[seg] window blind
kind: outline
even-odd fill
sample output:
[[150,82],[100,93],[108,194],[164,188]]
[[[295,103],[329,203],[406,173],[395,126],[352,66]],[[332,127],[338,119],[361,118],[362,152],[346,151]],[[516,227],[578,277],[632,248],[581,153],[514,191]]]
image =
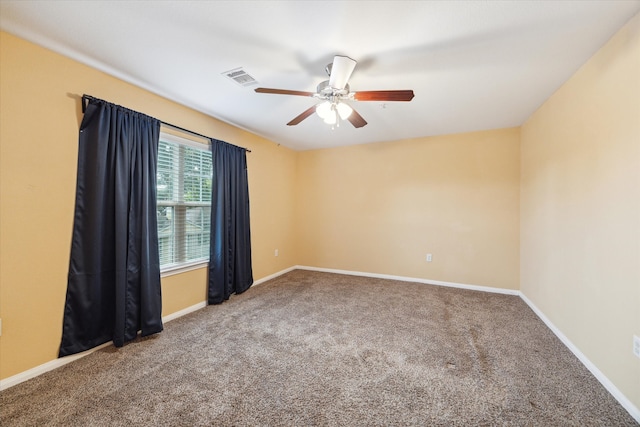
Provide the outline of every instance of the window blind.
[[212,168],[212,157],[208,146],[169,134],[161,133],[158,154],[157,183],[157,209],[158,235],[161,270],[171,269],[201,261],[207,261],[209,256]]

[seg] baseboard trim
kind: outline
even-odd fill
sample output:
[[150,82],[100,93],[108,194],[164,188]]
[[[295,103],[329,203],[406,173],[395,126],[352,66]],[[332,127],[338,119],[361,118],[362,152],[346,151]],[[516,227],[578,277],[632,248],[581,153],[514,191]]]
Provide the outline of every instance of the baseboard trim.
[[0,381],[0,391],[1,391],[33,378],[50,371],[56,369],[90,354],[98,350],[112,345],[112,343],[108,342],[81,353],[79,353],[50,361]]
[[[55,359],[0,381],[0,391],[1,391],[38,376],[73,362],[103,348],[113,345],[111,341],[80,353],[75,354],[61,358]],[[205,301],[166,316],[161,319],[165,323],[207,306]]]
[[587,357],[554,325],[534,303],[520,291],[520,297],[532,310],[560,340],[580,361],[605,388],[624,408],[635,420],[636,422],[640,423],[640,409],[633,404]]
[[486,292],[520,296],[520,292],[517,290],[482,286],[478,285],[464,284],[452,282],[447,282],[435,280],[392,275],[345,270],[333,269],[297,265],[295,268],[303,270],[315,271],[367,277],[386,279],[418,283],[440,286],[458,288],[462,289]]
[[186,308],[170,314],[162,318],[163,323],[165,323],[183,316],[193,312],[201,309],[207,306],[207,301],[202,301],[198,303]]
[[296,269],[342,274],[396,280],[450,287],[495,293],[513,295],[519,296],[546,325],[592,374],[638,423],[640,423],[640,409],[633,404],[590,360],[546,317],[540,309],[519,290],[514,290],[456,283],[391,275],[334,269],[297,265]]
[[[88,350],[84,352],[56,359],[50,361],[2,380],[0,380],[0,391],[7,389],[18,384],[65,365],[88,355],[96,351],[113,344],[108,342]],[[163,324],[183,316],[206,307],[208,302],[202,301],[198,303],[186,308],[170,314],[162,318]],[[254,282],[252,286],[258,285],[295,269],[295,266],[264,277]]]
[[[259,285],[296,269],[367,277],[387,279],[449,287],[471,290],[519,296],[560,340],[580,361],[637,422],[640,423],[640,409],[633,404],[588,358],[548,319],[540,309],[520,291],[514,290],[425,279],[374,273],[296,265],[262,278],[254,282],[252,286]],[[0,391],[1,391],[77,360],[112,344],[108,342],[84,352],[50,361],[0,381]],[[165,323],[190,313],[206,307],[206,300],[163,317]]]
[[273,279],[277,277],[292,271],[297,268],[297,266],[293,266],[272,274],[255,281],[252,285],[252,286],[256,286]]

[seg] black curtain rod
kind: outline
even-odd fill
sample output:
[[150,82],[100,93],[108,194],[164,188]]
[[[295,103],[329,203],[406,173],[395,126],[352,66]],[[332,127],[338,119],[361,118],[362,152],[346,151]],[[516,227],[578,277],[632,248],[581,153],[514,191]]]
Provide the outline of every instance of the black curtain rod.
[[[173,124],[160,120],[163,125],[168,126],[181,131],[197,136],[211,141],[215,139],[199,133],[195,132]],[[101,100],[86,94],[82,96],[82,110],[84,114],[89,100]],[[251,151],[250,149],[243,147],[239,147],[250,153]],[[234,144],[229,144],[232,145]]]

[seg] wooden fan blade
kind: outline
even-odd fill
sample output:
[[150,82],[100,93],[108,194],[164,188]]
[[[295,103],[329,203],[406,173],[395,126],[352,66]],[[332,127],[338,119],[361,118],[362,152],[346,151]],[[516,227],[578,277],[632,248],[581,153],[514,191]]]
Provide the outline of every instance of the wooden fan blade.
[[347,119],[355,128],[359,128],[365,126],[367,123],[364,119],[357,111],[353,110],[352,112]]
[[412,90],[384,90],[382,91],[363,91],[354,93],[354,99],[358,101],[410,101],[414,98],[414,94]]
[[314,105],[287,123],[288,126],[293,126],[298,124],[305,119],[314,113],[316,109],[316,105]]
[[299,91],[279,89],[267,88],[255,88],[255,92],[259,93],[278,94],[287,95],[304,96],[311,97],[316,94],[313,92]]

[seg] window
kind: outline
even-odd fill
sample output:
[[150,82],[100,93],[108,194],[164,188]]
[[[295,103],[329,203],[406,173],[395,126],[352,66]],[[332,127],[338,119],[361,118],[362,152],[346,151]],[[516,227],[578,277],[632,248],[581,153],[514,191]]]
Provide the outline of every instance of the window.
[[207,262],[209,257],[212,168],[212,157],[208,146],[161,132],[158,153],[157,184],[157,216],[160,264],[161,270],[165,271]]

